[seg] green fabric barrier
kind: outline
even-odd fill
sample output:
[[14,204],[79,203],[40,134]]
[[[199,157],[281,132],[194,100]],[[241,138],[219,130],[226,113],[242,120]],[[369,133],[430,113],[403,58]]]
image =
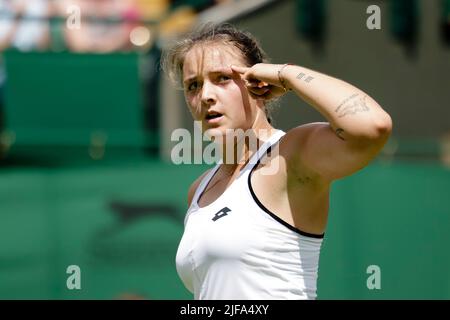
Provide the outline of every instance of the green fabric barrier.
[[5,129],[10,134],[14,134],[15,146],[88,146],[94,143],[110,146],[124,146],[139,147],[148,145],[157,133],[145,131],[142,87],[139,75],[139,55],[135,53],[99,54],[84,54],[40,52],[23,53],[9,50],[4,55],[8,78],[6,84]]
[[[0,172],[0,299],[114,299],[127,294],[137,294],[148,299],[191,299],[176,273],[175,258],[178,243],[182,235],[188,187],[207,167],[196,165],[178,166],[151,161],[133,159],[106,166],[79,166],[58,168],[3,168]],[[330,218],[323,245],[318,282],[318,299],[450,299],[450,252],[447,247],[450,242],[450,197],[450,170],[437,165],[376,162],[354,175],[334,183],[331,192]],[[69,275],[65,272],[69,265],[78,265],[81,269],[81,290],[68,290],[65,284]],[[373,264],[380,268],[381,288],[370,290],[367,286],[367,268]]]
[[[174,262],[177,246],[183,231],[183,221],[186,208],[186,191],[190,183],[206,168],[197,166],[189,168],[133,159],[112,166],[80,166],[46,169],[5,169],[0,172],[0,289],[0,299],[114,299],[126,294],[136,294],[149,299],[181,299],[190,297],[177,276]],[[69,275],[66,271],[69,265],[78,265],[81,270],[81,290],[69,290],[65,284]]]
[[[450,251],[448,247],[450,240],[450,200],[449,196],[450,184],[450,169],[436,165],[401,162],[390,164],[382,164],[372,165],[352,176],[336,182],[332,189],[329,226],[324,243],[320,265],[318,293],[319,298],[366,299],[450,299]],[[367,268],[373,264],[380,268],[381,289],[369,289],[366,282],[372,273],[367,273]]]

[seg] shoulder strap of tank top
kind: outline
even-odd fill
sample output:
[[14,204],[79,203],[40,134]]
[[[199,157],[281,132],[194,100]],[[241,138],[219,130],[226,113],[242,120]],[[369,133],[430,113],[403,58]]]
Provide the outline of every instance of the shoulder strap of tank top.
[[199,197],[203,192],[203,191],[209,182],[210,180],[219,168],[221,164],[221,161],[215,165],[216,166],[212,168],[201,181],[195,192],[194,196],[191,202],[191,206],[198,203],[197,202]]
[[[247,171],[248,169],[253,167],[266,152],[268,148],[269,148],[279,140],[285,133],[285,132],[281,130],[277,130],[277,132],[272,135],[269,139],[265,141],[257,151],[250,159],[246,165],[241,171],[242,173]],[[191,207],[197,204],[198,199],[203,192],[209,182],[219,168],[222,163],[221,159],[209,172],[201,181],[195,192],[194,196],[191,203]]]
[[273,145],[278,142],[285,133],[284,131],[280,130],[277,131],[277,132],[272,135],[269,139],[265,141],[255,154],[251,157],[244,170],[241,170],[247,173],[248,169],[252,169],[260,160]]

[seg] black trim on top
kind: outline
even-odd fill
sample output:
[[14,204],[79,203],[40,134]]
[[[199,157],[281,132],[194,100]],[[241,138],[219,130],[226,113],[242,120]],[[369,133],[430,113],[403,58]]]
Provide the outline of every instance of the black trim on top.
[[[324,234],[318,235],[319,234],[314,234],[302,231],[299,229],[289,224],[277,216],[264,206],[257,197],[251,185],[251,177],[253,172],[260,162],[260,159],[258,159],[257,163],[254,165],[249,174],[248,179],[248,186],[251,194],[254,200],[259,207],[268,214],[275,220],[291,230],[303,236],[320,239],[324,238]],[[272,145],[267,149],[267,153],[270,153]],[[277,143],[279,142],[278,140]]]

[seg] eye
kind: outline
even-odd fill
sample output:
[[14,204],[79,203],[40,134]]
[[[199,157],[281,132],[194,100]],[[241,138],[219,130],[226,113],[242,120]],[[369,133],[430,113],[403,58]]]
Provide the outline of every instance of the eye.
[[190,83],[189,84],[187,87],[187,91],[193,91],[198,89],[198,82],[196,81],[194,81]]
[[219,82],[223,82],[227,81],[231,79],[232,78],[226,75],[220,75],[218,78]]

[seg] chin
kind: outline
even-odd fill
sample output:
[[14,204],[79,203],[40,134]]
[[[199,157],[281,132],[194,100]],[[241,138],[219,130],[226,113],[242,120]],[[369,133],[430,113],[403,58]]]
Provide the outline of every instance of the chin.
[[216,127],[207,127],[205,131],[204,130],[204,135],[210,139],[214,141],[219,138],[224,138],[226,135],[226,131],[228,129],[223,127],[223,126],[220,126]]

